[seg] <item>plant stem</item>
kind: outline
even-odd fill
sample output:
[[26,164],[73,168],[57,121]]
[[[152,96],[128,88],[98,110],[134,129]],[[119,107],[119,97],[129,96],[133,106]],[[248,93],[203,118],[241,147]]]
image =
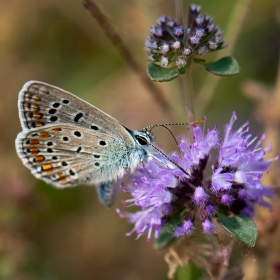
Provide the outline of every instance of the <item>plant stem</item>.
[[165,100],[164,95],[160,88],[153,82],[150,80],[145,71],[143,71],[140,65],[135,58],[135,54],[134,56],[118,34],[114,27],[111,24],[107,18],[101,11],[97,5],[91,0],[84,0],[83,3],[84,6],[97,21],[100,26],[104,31],[107,36],[116,48],[121,54],[133,71],[139,76],[141,81],[146,87],[153,96],[155,100],[164,112],[165,116],[166,114],[172,120],[173,118],[171,114],[171,109],[167,101]]
[[[183,74],[181,78],[182,82],[182,93],[184,101],[186,108],[188,122],[193,122],[195,119],[194,107],[193,92],[193,85],[191,67],[191,61],[188,61],[188,63],[186,69],[186,73],[184,77]],[[183,7],[182,0],[175,0],[176,18],[176,20],[179,25],[183,25]]]
[[186,109],[187,114],[188,122],[193,122],[195,121],[194,102],[193,96],[194,94],[193,86],[192,75],[191,63],[189,62],[186,68],[186,72],[185,77],[183,75],[183,93],[185,101]]
[[[224,37],[227,39],[227,43],[229,47],[227,48],[227,52],[232,55],[232,53],[237,41],[237,39],[244,25],[244,22],[252,4],[253,0],[238,0],[234,2],[234,6],[227,25]],[[196,99],[196,104],[199,104],[199,115],[202,115],[205,110],[207,106],[209,106],[212,101],[217,87],[221,79],[222,78],[214,76],[211,74],[207,74],[202,87]],[[217,56],[212,60],[216,60],[218,58]]]

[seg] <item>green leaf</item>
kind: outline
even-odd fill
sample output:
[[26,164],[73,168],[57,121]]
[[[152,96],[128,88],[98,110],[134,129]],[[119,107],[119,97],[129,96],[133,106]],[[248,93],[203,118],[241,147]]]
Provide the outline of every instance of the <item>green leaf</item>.
[[174,243],[177,239],[174,235],[174,229],[171,225],[167,224],[169,225],[164,226],[160,232],[158,239],[156,240],[155,247],[158,249],[165,249],[167,248]]
[[178,68],[178,69],[179,74],[183,75],[181,74],[185,74],[186,70],[186,67],[182,67],[184,68]]
[[209,63],[206,63],[204,64],[206,69],[207,70],[212,73],[219,76],[231,76],[236,74],[239,73],[240,69],[238,63],[234,58],[235,57],[224,57],[217,61]]
[[148,64],[147,70],[148,74],[151,79],[151,80],[159,82],[166,82],[176,78],[179,74],[176,72],[175,72],[174,68],[164,68],[156,64],[150,64],[149,66]]
[[220,214],[218,216],[218,222],[224,230],[226,230],[231,236],[251,247],[253,247],[255,244],[258,234],[257,229],[255,223],[246,216],[242,215],[237,215],[233,217],[228,217],[224,215]]
[[189,264],[183,267],[179,266],[177,268],[175,275],[174,280],[178,280],[195,279],[201,279],[199,278],[203,276],[203,270],[200,269],[195,266],[193,262],[190,262]]

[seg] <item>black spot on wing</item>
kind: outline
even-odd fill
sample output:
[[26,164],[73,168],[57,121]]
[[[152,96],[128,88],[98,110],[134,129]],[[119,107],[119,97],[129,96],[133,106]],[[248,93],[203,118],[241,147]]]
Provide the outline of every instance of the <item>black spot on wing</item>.
[[83,117],[83,113],[79,112],[81,113],[79,113],[75,116],[74,121],[77,122]]

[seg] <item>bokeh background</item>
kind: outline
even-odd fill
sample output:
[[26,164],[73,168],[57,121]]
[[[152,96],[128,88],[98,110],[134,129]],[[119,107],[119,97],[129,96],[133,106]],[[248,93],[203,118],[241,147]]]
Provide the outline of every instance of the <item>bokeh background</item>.
[[[23,84],[31,79],[44,81],[72,92],[110,114],[133,130],[152,124],[170,121],[167,113],[163,111],[103,32],[79,0],[0,0],[0,220],[0,279],[25,280],[43,279],[54,280],[99,279],[108,280],[112,279],[135,280],[167,279],[167,266],[164,261],[164,252],[155,250],[152,241],[147,243],[144,236],[135,242],[133,237],[126,237],[125,233],[131,230],[131,225],[118,217],[115,208],[121,206],[122,193],[114,207],[108,209],[99,203],[94,188],[86,187],[58,190],[34,178],[16,155],[14,144],[15,137],[21,130],[17,109],[17,95]],[[233,110],[237,112],[239,125],[250,119],[253,133],[260,135],[269,126],[277,137],[278,124],[264,118],[265,114],[249,96],[259,91],[271,97],[275,88],[279,56],[280,34],[279,30],[280,14],[279,0],[250,0],[244,22],[232,53],[227,49],[222,50],[218,56],[234,55],[241,67],[241,73],[231,78],[220,78],[213,99],[205,105],[202,101],[212,81],[201,66],[194,66],[193,73],[197,102],[198,120],[207,114],[207,126],[212,127],[216,124],[221,128],[231,116]],[[143,46],[151,25],[163,14],[175,17],[174,0],[134,0],[126,1],[103,0],[96,1],[115,27],[145,72],[147,58]],[[260,237],[256,249],[245,252],[246,266],[249,270],[247,279],[280,279],[280,248],[277,240],[279,215],[276,200],[274,213],[262,214],[257,222],[260,229]],[[197,0],[196,4],[202,5],[202,12],[215,17],[214,22],[225,30],[237,3],[243,1]],[[173,121],[186,121],[179,80],[159,85],[172,109]],[[158,129],[156,133],[158,143],[168,152],[176,148],[169,134]],[[184,134],[184,129],[176,128],[174,134]],[[185,13],[190,2],[183,1]],[[233,34],[227,34],[226,41],[230,41]],[[240,19],[236,17],[231,25],[237,24]],[[247,82],[253,79],[262,85]],[[277,181],[272,179],[268,182],[277,185]],[[275,163],[274,174],[279,169]],[[273,224],[266,225],[273,219]],[[272,107],[266,106],[268,112]]]

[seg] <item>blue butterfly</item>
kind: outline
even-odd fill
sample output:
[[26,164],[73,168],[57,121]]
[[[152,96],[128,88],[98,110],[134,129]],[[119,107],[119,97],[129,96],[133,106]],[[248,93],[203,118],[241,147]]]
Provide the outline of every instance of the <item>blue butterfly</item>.
[[131,131],[114,118],[99,109],[68,92],[54,86],[38,81],[28,81],[23,87],[19,93],[18,105],[20,121],[23,131],[19,133],[16,139],[16,151],[23,162],[37,178],[41,179],[59,188],[70,187],[85,184],[96,185],[99,198],[105,205],[110,206],[115,202],[118,191],[116,181],[123,177],[125,173],[133,172],[139,164],[152,155],[151,145],[154,141],[154,137],[148,129]]

